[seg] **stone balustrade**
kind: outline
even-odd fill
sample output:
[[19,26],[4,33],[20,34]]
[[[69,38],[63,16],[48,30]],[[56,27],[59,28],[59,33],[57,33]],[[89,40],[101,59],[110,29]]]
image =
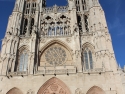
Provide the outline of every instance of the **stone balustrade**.
[[92,73],[96,72],[101,73],[99,72],[104,72],[104,69],[102,68],[96,68],[94,69],[90,69],[86,70],[86,69],[82,72],[87,73]]
[[24,71],[20,72],[10,72],[9,71],[8,76],[24,76],[28,75],[28,72],[27,71]]
[[54,5],[56,6],[43,8],[43,13],[54,13],[59,12],[57,13],[67,12],[68,10],[68,6],[58,6]]
[[38,71],[36,71],[36,75],[43,74],[71,74],[76,73],[76,67],[72,66],[68,66],[64,67],[60,66],[60,67],[53,68],[52,66],[51,68],[49,67],[44,68],[46,67],[40,67],[39,66]]

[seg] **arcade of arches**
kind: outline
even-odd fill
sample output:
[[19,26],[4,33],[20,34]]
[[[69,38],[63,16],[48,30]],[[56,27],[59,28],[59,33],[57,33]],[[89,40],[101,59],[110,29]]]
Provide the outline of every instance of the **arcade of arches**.
[[[50,79],[41,86],[37,93],[38,94],[71,94],[70,90],[66,85],[64,82],[59,79],[55,77],[54,77]],[[105,92],[100,88],[96,86],[92,86],[94,87],[90,88],[86,94],[105,94]],[[15,87],[11,89],[5,94],[23,94],[21,90]],[[35,91],[31,91],[29,92],[28,90],[27,94],[37,94],[35,93],[33,92]],[[76,90],[78,91],[74,93],[78,94],[80,94],[83,93],[79,90]]]

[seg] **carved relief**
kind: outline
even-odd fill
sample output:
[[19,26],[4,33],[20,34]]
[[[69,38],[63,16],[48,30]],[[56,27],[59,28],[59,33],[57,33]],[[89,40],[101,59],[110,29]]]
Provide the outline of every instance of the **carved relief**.
[[21,47],[23,45],[28,45],[29,47],[30,39],[20,39],[20,42],[19,47]]
[[53,46],[48,49],[47,50],[45,53],[45,58],[48,63],[55,66],[57,65],[61,65],[65,62],[67,54],[66,56],[66,52],[64,48],[63,50],[63,48],[56,45],[54,46]]
[[66,94],[64,90],[61,88],[59,92],[59,94]]
[[60,80],[54,77],[49,80],[39,89],[38,94],[71,94],[67,86]]
[[47,39],[43,38],[41,38],[40,41],[41,43],[45,43]]
[[53,37],[54,36],[67,36],[71,35],[71,30],[69,29],[71,29],[70,25],[70,21],[68,17],[66,16],[68,15],[59,15],[59,17],[57,18],[55,18],[51,16],[46,15],[48,16],[42,17],[41,24],[41,36]]
[[78,88],[75,90],[75,94],[84,94],[80,88]]
[[66,41],[69,43],[71,43],[71,38],[67,38]]
[[44,94],[50,94],[49,90],[47,88],[44,92]]
[[80,57],[81,55],[80,51],[78,50],[75,51],[76,58]]
[[58,85],[56,84],[52,84],[50,87],[51,90],[53,91],[57,91],[58,87]]

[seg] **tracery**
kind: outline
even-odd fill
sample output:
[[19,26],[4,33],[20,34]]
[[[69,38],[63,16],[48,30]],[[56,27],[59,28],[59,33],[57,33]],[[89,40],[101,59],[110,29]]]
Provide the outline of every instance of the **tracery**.
[[85,48],[84,52],[83,50],[83,57],[84,65],[86,70],[91,69],[93,69],[93,62],[91,49],[90,51],[88,48]]
[[67,36],[71,35],[70,25],[70,21],[69,20],[66,16],[63,15],[61,16],[60,17],[58,20],[54,20],[52,17],[48,16],[44,19],[41,21],[41,35],[44,36]]
[[45,53],[45,57],[47,62],[50,64],[55,66],[63,64],[65,62],[66,58],[67,54],[66,56],[66,51],[62,48],[57,46],[53,46],[48,49],[47,50]]
[[26,50],[24,46],[24,48],[22,47],[23,48],[19,49],[17,61],[15,64],[15,71],[20,72],[27,71],[28,67],[27,69],[28,65],[28,56],[29,58],[28,54],[28,50],[27,49]]

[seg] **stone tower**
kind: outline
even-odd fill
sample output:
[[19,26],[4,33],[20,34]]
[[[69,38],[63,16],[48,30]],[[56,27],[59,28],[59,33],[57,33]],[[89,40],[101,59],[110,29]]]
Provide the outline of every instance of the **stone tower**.
[[125,71],[118,68],[112,46],[112,42],[107,26],[105,17],[104,12],[98,0],[68,0],[68,6],[59,6],[55,5],[51,7],[46,7],[46,0],[16,0],[14,8],[12,14],[9,18],[8,25],[5,36],[2,43],[2,48],[0,56],[0,94],[59,94],[120,94],[125,94]]

